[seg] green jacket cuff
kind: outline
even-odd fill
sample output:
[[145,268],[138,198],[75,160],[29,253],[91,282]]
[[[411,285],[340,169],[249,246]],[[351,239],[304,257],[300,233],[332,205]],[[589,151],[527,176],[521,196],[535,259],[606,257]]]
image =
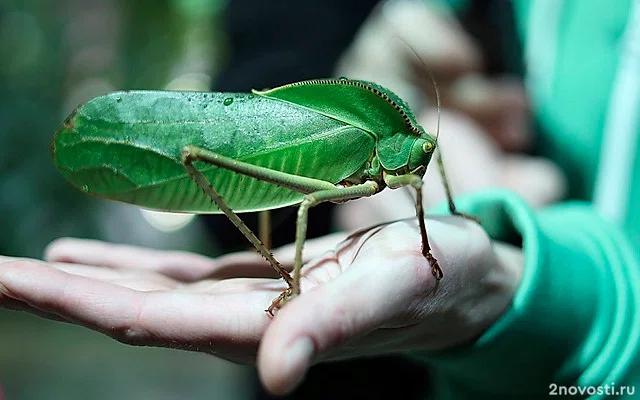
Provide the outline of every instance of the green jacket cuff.
[[477,398],[503,396],[548,396],[554,386],[623,384],[638,355],[640,335],[640,267],[638,255],[619,229],[598,217],[586,203],[564,203],[535,212],[514,194],[504,191],[490,191],[460,199],[456,203],[461,211],[479,216],[491,237],[496,240],[520,236],[525,259],[523,276],[509,309],[473,345],[441,351],[417,352],[411,355],[427,363],[433,372],[435,398]]

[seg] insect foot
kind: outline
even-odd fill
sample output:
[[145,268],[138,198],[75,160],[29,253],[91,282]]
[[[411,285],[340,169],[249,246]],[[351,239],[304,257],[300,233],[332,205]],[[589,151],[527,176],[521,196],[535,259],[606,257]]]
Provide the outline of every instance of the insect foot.
[[432,270],[433,275],[436,279],[438,281],[442,279],[444,275],[442,269],[441,269],[437,260],[431,253],[429,250],[428,252],[424,255],[428,262]]
[[294,288],[290,287],[284,291],[277,297],[273,300],[271,304],[265,312],[272,316],[274,316],[273,310],[281,308],[289,301],[294,297],[293,293],[293,289]]

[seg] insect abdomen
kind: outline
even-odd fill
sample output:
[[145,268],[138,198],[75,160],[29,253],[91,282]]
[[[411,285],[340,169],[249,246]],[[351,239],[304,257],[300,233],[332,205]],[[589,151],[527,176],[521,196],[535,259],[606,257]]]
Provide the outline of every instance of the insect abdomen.
[[[82,147],[91,147],[86,150],[94,154],[119,154],[138,161],[136,168],[124,167],[106,163],[99,167],[80,168],[72,171],[61,169],[64,175],[73,176],[71,180],[84,182],[80,189],[99,196],[134,204],[147,208],[178,212],[219,213],[217,207],[187,175],[179,161],[129,145],[84,141],[63,149],[81,155],[85,151]],[[364,163],[362,155],[373,149],[373,140],[366,133],[348,132],[350,136],[342,147],[329,143],[311,143],[293,148],[276,150],[266,153],[245,157],[242,161],[298,175],[312,177],[338,183],[353,173]],[[243,212],[282,207],[300,202],[302,194],[220,168],[202,163],[195,163],[198,168],[236,212]],[[141,171],[151,171],[160,169],[176,169],[174,178],[147,185],[139,185],[131,175]]]
[[[101,197],[131,203],[147,208],[178,212],[217,213],[218,209],[186,173],[180,159],[180,149],[186,145],[199,146],[239,160],[291,173],[338,183],[356,171],[372,157],[375,139],[365,132],[313,112],[293,108],[283,102],[257,99],[233,106],[209,106],[209,113],[195,113],[188,107],[194,107],[199,94],[160,92],[130,92],[104,96],[89,103],[69,118],[52,143],[54,162],[63,175],[80,190]],[[280,207],[299,202],[301,194],[203,163],[196,163],[196,167],[202,171],[236,212],[251,211]],[[140,116],[152,116],[159,103],[153,97],[166,103],[171,101],[171,116],[175,122],[160,114],[157,121],[145,120]],[[212,95],[214,101],[225,94]]]

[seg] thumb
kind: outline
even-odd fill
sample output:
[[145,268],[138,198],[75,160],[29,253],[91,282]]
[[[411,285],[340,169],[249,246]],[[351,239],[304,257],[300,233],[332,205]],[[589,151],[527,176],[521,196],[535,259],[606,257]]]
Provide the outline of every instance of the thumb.
[[[406,309],[407,298],[416,294],[416,285],[423,289],[433,284],[430,269],[426,267],[419,254],[401,256],[392,263],[375,265],[376,274],[365,274],[373,268],[360,268],[355,261],[335,279],[309,289],[302,288],[302,294],[281,309],[265,332],[258,354],[258,366],[261,380],[265,388],[273,394],[282,395],[292,391],[303,379],[308,368],[315,362],[326,358],[328,352],[337,357],[338,347],[395,320],[397,310]],[[332,261],[323,260],[322,271],[330,271],[342,268],[335,257]],[[397,274],[404,268],[413,268],[409,274]],[[369,265],[374,258],[368,258]],[[349,348],[350,353],[357,349]]]

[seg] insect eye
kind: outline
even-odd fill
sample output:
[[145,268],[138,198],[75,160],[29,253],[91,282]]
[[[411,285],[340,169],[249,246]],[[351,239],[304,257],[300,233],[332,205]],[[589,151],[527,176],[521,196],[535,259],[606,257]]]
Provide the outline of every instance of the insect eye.
[[424,152],[428,154],[429,153],[433,152],[435,145],[433,142],[427,141],[423,143],[422,147]]

